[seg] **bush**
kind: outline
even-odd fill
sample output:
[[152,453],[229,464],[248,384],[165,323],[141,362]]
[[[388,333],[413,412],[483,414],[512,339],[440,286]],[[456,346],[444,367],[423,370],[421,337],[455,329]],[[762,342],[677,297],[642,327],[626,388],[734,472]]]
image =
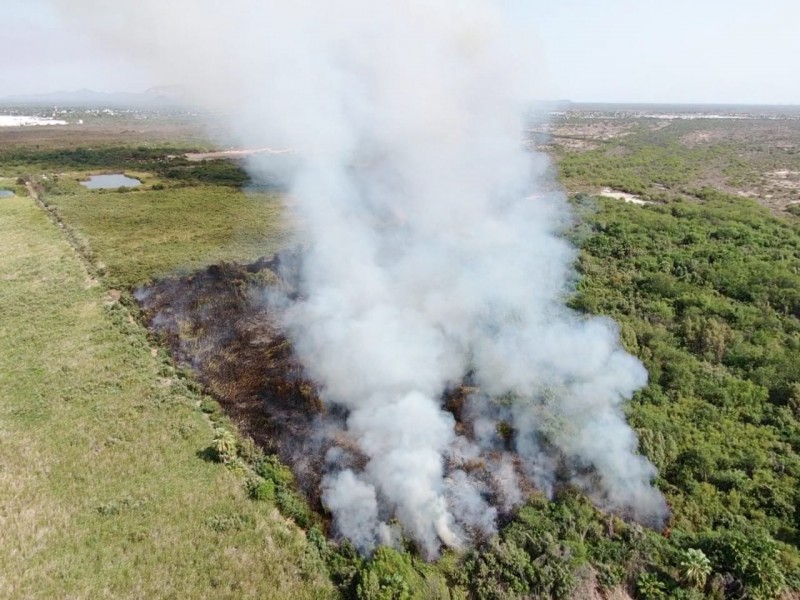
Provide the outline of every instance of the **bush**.
[[476,598],[483,600],[502,600],[524,596],[556,598],[567,598],[576,585],[570,550],[550,537],[542,551],[535,547],[539,544],[531,539],[531,545],[521,545],[510,539],[496,542],[479,554],[474,554],[467,562],[468,579],[465,581],[472,589]]
[[291,486],[294,480],[292,472],[286,465],[282,464],[277,456],[271,455],[264,458],[257,464],[255,469],[259,476],[267,480],[273,481],[277,487],[286,487]]
[[412,590],[421,592],[423,588],[422,579],[419,574],[415,571],[411,557],[407,554],[385,547],[380,547],[375,553],[371,559],[365,562],[359,573],[359,582],[356,589],[356,597],[360,600],[410,600],[412,596]]
[[775,598],[785,589],[785,578],[778,562],[779,550],[777,543],[765,532],[747,526],[747,528],[720,531],[706,534],[700,537],[699,541],[715,570],[722,573],[729,572],[739,579],[748,595],[757,600],[765,600]]
[[253,480],[248,487],[248,491],[251,498],[258,501],[262,501],[271,502],[275,501],[276,493],[275,483],[270,480]]
[[666,597],[666,585],[661,581],[657,575],[646,571],[641,573],[637,579],[636,585],[637,597],[643,600],[658,600]]
[[238,454],[240,458],[248,464],[253,465],[259,464],[264,458],[264,454],[260,447],[256,445],[252,438],[248,437],[244,437],[240,442],[238,448]]
[[312,526],[315,520],[313,514],[306,503],[297,493],[292,490],[284,488],[277,488],[275,492],[275,497],[278,507],[283,515],[294,520],[300,527],[306,529]]
[[688,584],[693,587],[703,587],[712,571],[711,562],[702,550],[692,548],[685,551],[680,563],[681,571],[681,578]]
[[212,516],[206,520],[206,525],[213,530],[219,533],[234,531],[239,531],[255,528],[255,519],[250,515],[228,514],[221,514]]

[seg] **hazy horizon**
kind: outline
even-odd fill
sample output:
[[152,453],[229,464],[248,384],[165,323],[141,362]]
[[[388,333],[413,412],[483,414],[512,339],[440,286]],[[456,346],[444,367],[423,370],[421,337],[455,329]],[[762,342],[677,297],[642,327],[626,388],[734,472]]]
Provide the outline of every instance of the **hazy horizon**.
[[[578,103],[646,104],[800,105],[800,79],[792,76],[795,57],[800,55],[800,38],[793,32],[794,24],[800,21],[800,6],[788,0],[768,0],[758,3],[748,0],[707,0],[701,5],[685,0],[676,0],[668,10],[645,6],[632,0],[607,0],[589,6],[576,0],[558,2],[504,0],[539,23],[533,43],[538,55],[531,60],[541,66],[541,98],[569,100]],[[107,93],[134,93],[166,85],[180,85],[179,81],[163,82],[147,69],[98,41],[78,20],[59,12],[48,0],[7,0],[0,8],[0,20],[16,24],[3,35],[7,46],[21,50],[0,56],[0,97],[89,89]],[[132,22],[131,27],[147,26]]]
[[[790,103],[761,103],[739,102],[703,102],[681,101],[674,102],[613,100],[576,100],[569,98],[540,98],[532,100],[533,103],[552,104],[557,105],[561,103],[569,105],[584,107],[599,106],[627,107],[648,106],[672,106],[691,107],[696,106],[719,107],[755,107],[800,108],[800,102]],[[30,100],[42,99],[48,97],[65,97],[83,92],[101,95],[114,96],[143,96],[152,91],[156,91],[174,86],[169,84],[155,85],[142,90],[126,89],[103,90],[87,87],[76,89],[61,89],[0,96],[0,104],[17,99]]]

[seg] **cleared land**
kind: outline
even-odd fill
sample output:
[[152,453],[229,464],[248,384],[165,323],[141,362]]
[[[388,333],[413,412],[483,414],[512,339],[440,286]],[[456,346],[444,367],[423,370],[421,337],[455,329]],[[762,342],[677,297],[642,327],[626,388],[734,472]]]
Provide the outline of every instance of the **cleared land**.
[[212,426],[195,405],[201,398],[173,371],[164,355],[151,349],[144,331],[129,319],[127,312],[92,279],[59,231],[29,198],[12,198],[0,203],[0,348],[0,491],[0,598],[328,598],[333,590],[309,555],[303,534],[279,515],[271,503],[249,501],[236,472],[198,457],[212,440]]
[[735,114],[736,118],[719,118],[715,111],[704,113],[668,112],[678,107],[665,107],[651,111],[585,108],[576,107],[555,119],[545,132],[542,128],[532,133],[541,147],[552,153],[559,165],[563,181],[570,191],[594,194],[607,187],[641,196],[646,200],[663,201],[693,198],[703,186],[756,200],[778,214],[800,208],[800,110],[758,114]]

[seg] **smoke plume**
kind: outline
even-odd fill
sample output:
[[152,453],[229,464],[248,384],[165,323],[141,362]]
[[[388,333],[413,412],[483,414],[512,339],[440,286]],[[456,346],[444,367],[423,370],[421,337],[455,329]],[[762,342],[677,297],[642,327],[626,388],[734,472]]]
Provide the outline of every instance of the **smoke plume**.
[[[301,299],[286,309],[286,325],[300,356],[328,402],[347,412],[346,433],[368,460],[357,467],[330,451],[322,496],[339,532],[367,552],[402,535],[412,537],[429,557],[443,544],[457,548],[494,531],[497,513],[521,502],[523,480],[547,492],[564,473],[605,508],[623,511],[645,521],[658,522],[666,512],[663,497],[651,486],[655,468],[637,453],[637,439],[625,420],[620,405],[648,380],[644,367],[620,347],[616,326],[603,318],[587,318],[564,307],[574,281],[575,250],[561,236],[571,217],[564,195],[553,187],[546,158],[525,147],[523,132],[538,76],[530,22],[521,2],[480,0],[359,0],[227,1],[196,0],[113,3],[64,1],[67,12],[85,16],[116,50],[157,70],[165,80],[190,86],[198,103],[228,114],[231,129],[243,145],[294,149],[292,164],[282,171],[305,250]],[[453,414],[443,408],[443,395],[466,379],[474,386],[464,409],[472,432],[459,432]],[[268,156],[251,160],[254,175],[275,169]],[[492,482],[477,477],[468,466],[478,460],[489,466]],[[501,497],[489,502],[488,485],[502,490]],[[510,441],[500,434],[505,426],[513,432]]]

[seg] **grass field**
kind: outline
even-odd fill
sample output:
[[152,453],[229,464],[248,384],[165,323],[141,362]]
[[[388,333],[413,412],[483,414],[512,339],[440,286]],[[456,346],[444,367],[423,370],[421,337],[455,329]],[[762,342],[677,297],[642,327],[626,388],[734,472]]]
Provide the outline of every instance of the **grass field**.
[[139,191],[118,192],[87,191],[61,195],[47,195],[45,200],[68,225],[78,231],[89,243],[101,269],[107,269],[109,285],[127,288],[156,277],[180,271],[189,271],[222,261],[248,261],[277,252],[286,241],[286,228],[280,201],[276,196],[264,193],[247,193],[226,186],[203,186]]
[[[195,151],[216,149],[216,145],[209,141],[209,136],[216,137],[217,126],[201,125],[197,120],[189,117],[171,116],[143,119],[136,119],[124,116],[91,118],[84,116],[84,125],[72,124],[65,126],[50,127],[0,128],[0,156],[10,149],[15,152],[21,149],[41,150],[83,147],[103,147],[124,145],[131,146],[168,144]],[[5,170],[13,166],[4,160],[0,170]]]
[[[145,334],[90,276],[57,228],[30,199],[17,198],[0,201],[0,337],[0,513],[0,598],[329,598],[333,589],[322,576],[299,530],[282,518],[270,503],[249,501],[235,472],[198,456],[211,442],[212,428],[196,406],[199,396],[173,372],[163,354],[151,349]],[[167,261],[153,258],[148,267],[169,268]],[[158,201],[159,196],[136,195],[136,201]],[[176,216],[177,207],[162,212],[165,221]],[[124,264],[122,247],[110,262]],[[129,221],[134,224],[137,212],[131,206]],[[70,204],[75,215],[86,216]],[[87,230],[96,222],[87,218]]]

